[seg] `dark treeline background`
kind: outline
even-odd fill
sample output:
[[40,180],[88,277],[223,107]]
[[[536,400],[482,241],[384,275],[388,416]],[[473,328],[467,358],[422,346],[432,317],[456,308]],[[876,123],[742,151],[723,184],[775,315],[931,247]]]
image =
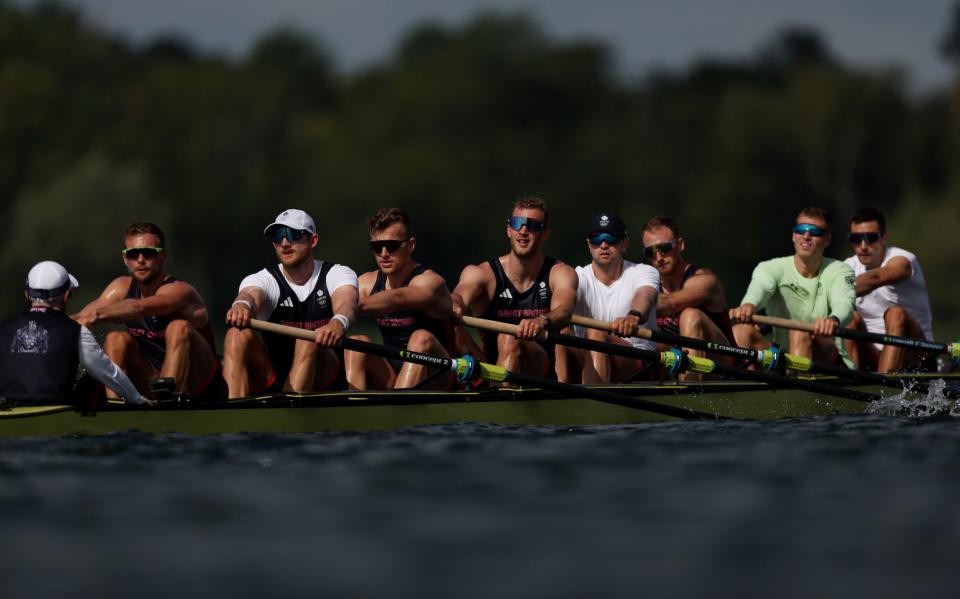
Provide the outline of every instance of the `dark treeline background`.
[[[260,232],[280,210],[301,206],[316,216],[321,234],[320,257],[346,263],[359,272],[375,267],[366,247],[366,217],[379,207],[396,205],[410,212],[418,241],[418,257],[455,283],[462,266],[505,252],[504,221],[516,196],[534,194],[549,201],[553,234],[546,251],[577,265],[589,261],[583,238],[587,219],[600,208],[618,211],[632,228],[635,242],[627,257],[641,259],[639,232],[645,220],[661,212],[678,217],[693,262],[711,267],[722,276],[731,303],[738,303],[757,260],[791,253],[790,228],[796,211],[809,204],[834,209],[837,229],[831,255],[847,257],[846,221],[857,205],[871,204],[887,212],[892,242],[918,253],[931,289],[937,335],[946,339],[960,335],[958,255],[960,244],[960,87],[910,95],[898,70],[867,71],[842,64],[816,30],[793,29],[776,32],[748,59],[700,62],[680,72],[660,72],[631,83],[615,71],[610,48],[598,41],[559,42],[544,34],[533,19],[523,14],[482,13],[460,28],[424,24],[411,31],[381,66],[339,74],[321,40],[289,29],[271,31],[238,60],[198,52],[179,38],[165,37],[140,47],[90,25],[77,10],[56,3],[21,9],[0,2],[0,199],[2,302],[6,314],[19,307],[26,268],[39,259],[61,260],[82,280],[73,309],[92,298],[111,278],[124,273],[119,253],[121,231],[132,220],[154,220],[168,232],[169,271],[194,283],[207,299],[217,331],[241,277],[272,262],[272,248]],[[960,67],[960,4],[938,32],[931,32],[931,50]]]

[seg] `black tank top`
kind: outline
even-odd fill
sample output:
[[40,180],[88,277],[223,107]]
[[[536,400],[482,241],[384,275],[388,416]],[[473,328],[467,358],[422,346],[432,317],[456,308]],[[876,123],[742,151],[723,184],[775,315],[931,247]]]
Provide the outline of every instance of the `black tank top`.
[[[308,330],[315,330],[327,324],[334,314],[331,297],[326,282],[327,275],[333,264],[323,261],[316,284],[305,301],[300,301],[280,270],[279,265],[268,266],[267,271],[275,278],[280,290],[279,300],[268,320],[271,322]],[[287,378],[294,354],[295,339],[285,336],[265,332],[263,337],[269,357],[277,375],[278,382],[282,382]],[[335,388],[345,387],[345,372],[343,368],[343,360],[342,349],[335,349],[340,365]]]
[[[443,320],[432,317],[422,311],[412,310],[401,310],[377,317],[376,321],[385,345],[398,348],[406,348],[410,338],[414,331],[421,329],[426,330],[434,335],[451,356],[453,349],[453,326],[449,320]],[[376,280],[372,289],[370,295],[386,290],[386,275],[382,272],[378,271]],[[424,265],[418,264],[402,284],[406,287],[414,277],[428,270]]]
[[[718,312],[709,311],[702,304],[696,307],[702,311],[714,322],[727,338],[731,342],[733,342],[733,335],[728,310],[722,310]],[[657,316],[656,321],[657,327],[662,331],[674,334],[679,334],[679,313],[669,315]],[[695,265],[689,264],[683,275],[681,282],[681,288],[686,281],[696,274],[698,269]]]
[[[165,336],[166,328],[174,318],[167,316],[151,316],[127,324],[127,331],[136,341],[145,357],[158,371],[162,368],[166,353]],[[215,353],[215,342],[212,334],[212,330],[209,323],[197,329],[207,342],[211,349]],[[138,281],[132,278],[126,299],[140,299],[142,296]],[[160,286],[179,281],[176,277],[167,275]]]
[[58,310],[46,308],[32,308],[0,323],[0,398],[19,403],[63,403],[68,401],[76,379],[79,360],[78,342],[80,334],[80,325]]
[[[496,280],[496,287],[493,298],[482,316],[484,318],[516,324],[522,320],[536,317],[549,312],[552,296],[549,280],[550,271],[556,262],[556,258],[546,257],[539,273],[530,288],[521,293],[513,285],[503,269],[499,259],[495,258],[488,261]],[[487,361],[494,364],[498,358],[497,333],[482,331],[482,337]],[[541,343],[553,363],[554,357],[554,343]]]

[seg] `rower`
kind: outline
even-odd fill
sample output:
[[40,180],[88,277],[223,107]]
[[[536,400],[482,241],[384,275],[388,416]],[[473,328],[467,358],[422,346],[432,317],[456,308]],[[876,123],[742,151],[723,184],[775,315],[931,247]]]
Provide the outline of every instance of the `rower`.
[[[725,293],[718,277],[708,269],[696,266],[684,259],[685,241],[675,220],[668,216],[658,216],[651,219],[645,224],[642,235],[645,259],[660,273],[661,291],[657,299],[656,312],[656,325],[661,331],[726,345],[732,344],[733,336]],[[685,380],[702,378],[698,373],[686,373],[680,377]],[[705,358],[705,352],[691,349],[689,354]]]
[[[456,318],[471,314],[518,325],[516,336],[489,332],[482,333],[484,359],[507,369],[548,378],[556,376],[554,343],[534,341],[539,333],[547,329],[560,330],[568,324],[576,298],[577,278],[572,267],[541,253],[541,246],[550,236],[546,204],[541,198],[529,196],[516,200],[511,217],[507,220],[506,235],[510,242],[510,253],[477,265],[469,265],[462,271],[459,282],[452,294],[454,314]],[[561,380],[569,380],[567,373],[561,373]]]
[[[650,350],[656,350],[655,344],[648,340],[633,336],[638,326],[653,328],[656,320],[656,310],[660,276],[656,269],[646,264],[639,264],[623,259],[630,243],[627,227],[619,216],[606,210],[593,216],[587,229],[586,242],[592,263],[575,268],[578,279],[577,300],[575,310],[576,315],[612,322],[613,333],[594,329],[575,328],[577,334],[592,340]],[[588,352],[565,347],[557,347],[560,364],[569,359],[572,371],[582,373],[582,381],[586,383],[607,382],[623,382],[636,379],[642,370],[654,376],[655,369],[648,369],[642,360],[595,351]]]
[[227,395],[204,300],[193,286],[164,272],[167,255],[164,232],[154,223],[133,223],[123,233],[122,260],[129,274],[114,279],[97,298],[73,316],[80,324],[91,327],[104,323],[120,323],[126,325],[126,331],[112,331],[107,334],[104,345],[107,355],[124,370],[142,393],[149,393],[150,381],[159,377],[173,378],[178,392],[187,394],[194,400],[223,400]]
[[[917,339],[933,340],[931,308],[923,272],[915,255],[898,247],[887,245],[887,235],[884,215],[874,208],[862,207],[851,217],[849,239],[855,255],[844,261],[855,271],[856,311],[849,327],[874,333]],[[884,345],[846,340],[846,348],[857,367],[884,373],[901,370],[904,366],[919,367],[927,354],[921,351],[911,351],[895,345]]]
[[27,276],[25,294],[30,307],[19,315],[0,321],[0,400],[6,407],[9,403],[61,404],[82,399],[74,395],[78,366],[82,366],[91,377],[111,389],[115,394],[131,404],[152,404],[135,387],[131,381],[103,351],[88,328],[79,324],[64,314],[67,301],[79,283],[61,264],[51,261],[43,261],[32,267]]
[[754,349],[766,349],[772,345],[751,321],[753,314],[764,307],[773,316],[812,322],[813,334],[803,331],[774,329],[772,341],[791,353],[826,363],[854,367],[840,338],[831,339],[838,329],[851,321],[855,297],[853,269],[840,261],[822,256],[831,241],[831,216],[824,208],[809,207],[802,210],[796,219],[792,237],[795,255],[768,260],[758,264],[740,306],[730,310],[730,318],[739,323],[732,326],[737,345]]
[[[231,398],[245,397],[253,393],[280,391],[303,392],[347,387],[342,352],[338,347],[355,316],[358,296],[356,273],[348,267],[313,258],[319,240],[313,218],[303,210],[289,209],[281,213],[263,232],[271,240],[279,263],[243,278],[235,300],[226,314],[226,323],[232,327],[227,332],[224,345],[224,373]],[[251,317],[317,332],[315,343],[268,333],[260,340],[249,326]]]
[[[400,208],[383,208],[367,220],[370,244],[378,269],[359,276],[359,296],[358,313],[374,317],[385,345],[449,358],[453,348],[453,331],[450,293],[444,279],[438,274],[412,259],[417,239],[412,235],[408,215]],[[413,388],[424,381],[429,373],[426,366],[354,351],[345,351],[347,379],[352,389],[371,389]],[[453,372],[445,371],[424,384],[424,388],[448,389],[455,382]],[[369,342],[370,338],[364,335],[357,335],[350,338]]]

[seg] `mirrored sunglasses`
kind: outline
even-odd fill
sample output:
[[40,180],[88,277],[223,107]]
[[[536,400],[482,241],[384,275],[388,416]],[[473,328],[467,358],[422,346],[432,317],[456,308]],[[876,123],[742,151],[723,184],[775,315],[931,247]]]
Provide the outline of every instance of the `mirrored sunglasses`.
[[816,225],[804,223],[804,224],[796,224],[793,230],[797,235],[802,235],[809,233],[813,237],[822,237],[829,231]]
[[644,247],[644,255],[649,259],[653,259],[656,253],[664,255],[672,251],[679,241],[675,239],[669,241]]
[[602,232],[591,235],[587,238],[590,245],[595,246],[600,246],[604,241],[609,245],[618,245],[622,240],[622,238],[606,232]]
[[121,254],[125,259],[136,260],[142,256],[146,259],[156,258],[165,248],[159,247],[137,247],[135,248],[126,248],[121,250]]
[[881,235],[877,232],[868,232],[864,233],[850,233],[848,236],[849,242],[853,245],[859,245],[864,242],[868,244],[873,244],[879,241]]
[[399,250],[409,239],[398,240],[394,239],[385,239],[383,240],[371,240],[369,243],[369,247],[374,254],[380,254],[385,248],[389,254],[392,254]]
[[512,216],[508,221],[508,226],[515,231],[520,231],[523,226],[527,227],[528,231],[533,232],[538,232],[543,231],[546,227],[546,222],[539,220],[521,216]]
[[310,235],[310,232],[306,230],[301,230],[286,226],[272,228],[268,234],[274,244],[281,244],[285,237],[291,244],[299,241],[305,237]]

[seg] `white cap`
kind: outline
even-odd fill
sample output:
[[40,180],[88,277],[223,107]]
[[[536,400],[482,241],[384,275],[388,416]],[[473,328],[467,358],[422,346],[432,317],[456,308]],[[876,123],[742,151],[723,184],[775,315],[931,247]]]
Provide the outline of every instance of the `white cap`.
[[30,297],[40,299],[49,299],[60,295],[71,289],[77,288],[79,284],[76,278],[70,274],[62,265],[54,261],[42,261],[32,267],[28,274],[26,282],[26,291]]
[[271,228],[279,226],[286,226],[298,230],[305,230],[313,234],[317,233],[314,221],[309,214],[302,210],[296,209],[288,209],[279,214],[274,221],[264,229],[264,234],[268,234]]

